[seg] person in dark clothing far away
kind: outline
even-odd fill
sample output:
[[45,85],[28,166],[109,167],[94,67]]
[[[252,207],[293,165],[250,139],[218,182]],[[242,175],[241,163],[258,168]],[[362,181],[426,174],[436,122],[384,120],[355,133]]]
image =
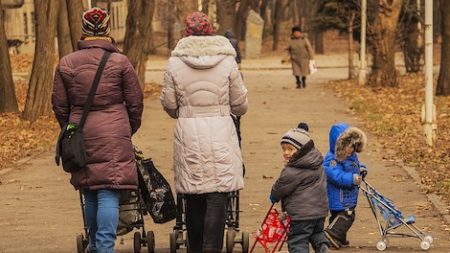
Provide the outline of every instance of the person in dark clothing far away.
[[236,52],[236,56],[235,59],[238,64],[239,66],[241,62],[241,55],[239,46],[239,42],[236,38],[233,32],[229,30],[225,32],[224,36],[229,40]]

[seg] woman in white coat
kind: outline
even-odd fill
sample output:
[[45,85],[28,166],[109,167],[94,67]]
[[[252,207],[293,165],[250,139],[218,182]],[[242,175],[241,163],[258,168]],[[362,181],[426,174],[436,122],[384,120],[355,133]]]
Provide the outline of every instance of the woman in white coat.
[[248,106],[247,95],[247,90],[244,85],[235,59],[236,53],[228,39],[222,36],[214,36],[212,26],[205,14],[200,12],[195,12],[188,16],[185,21],[184,38],[180,40],[171,54],[165,74],[162,92],[160,98],[164,110],[173,118],[177,119],[174,136],[174,143],[173,162],[176,190],[178,194],[184,194],[186,198],[186,222],[189,244],[193,253],[214,252],[221,252],[222,248],[226,214],[227,193],[244,188],[242,159],[235,127],[230,114],[239,116],[245,114]]

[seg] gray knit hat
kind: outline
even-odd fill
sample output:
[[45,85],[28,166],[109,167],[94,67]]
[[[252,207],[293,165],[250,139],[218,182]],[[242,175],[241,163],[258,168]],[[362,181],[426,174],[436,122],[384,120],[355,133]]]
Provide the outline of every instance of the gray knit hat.
[[287,143],[292,145],[298,150],[299,150],[306,144],[311,141],[311,139],[308,132],[303,129],[297,128],[293,128],[288,131],[288,132],[284,134],[281,140],[281,143]]

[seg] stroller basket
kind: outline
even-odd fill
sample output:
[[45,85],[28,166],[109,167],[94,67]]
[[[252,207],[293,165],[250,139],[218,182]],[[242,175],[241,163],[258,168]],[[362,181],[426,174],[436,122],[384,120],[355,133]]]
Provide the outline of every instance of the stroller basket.
[[[400,210],[395,205],[393,201],[384,196],[371,185],[367,181],[363,180],[363,183],[360,188],[367,199],[372,212],[377,222],[381,239],[377,243],[377,249],[381,251],[385,250],[388,245],[388,237],[409,237],[418,238],[420,241],[420,247],[424,250],[428,250],[431,246],[433,239],[431,235],[427,234],[421,230],[414,224],[416,220],[415,216],[412,215],[405,218]],[[409,229],[410,233],[397,232],[393,231],[402,226]]]

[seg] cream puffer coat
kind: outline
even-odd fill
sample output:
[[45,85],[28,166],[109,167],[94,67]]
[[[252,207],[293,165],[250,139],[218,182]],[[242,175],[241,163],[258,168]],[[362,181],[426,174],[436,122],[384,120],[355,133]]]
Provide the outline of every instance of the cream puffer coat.
[[179,193],[198,194],[216,192],[228,192],[242,189],[244,185],[241,153],[234,124],[230,114],[240,116],[247,112],[248,105],[246,89],[234,58],[236,53],[227,38],[220,36],[190,36],[180,40],[172,53],[165,73],[163,87],[160,98],[163,107],[170,116],[177,119],[174,137],[174,150],[173,154],[176,191]]

